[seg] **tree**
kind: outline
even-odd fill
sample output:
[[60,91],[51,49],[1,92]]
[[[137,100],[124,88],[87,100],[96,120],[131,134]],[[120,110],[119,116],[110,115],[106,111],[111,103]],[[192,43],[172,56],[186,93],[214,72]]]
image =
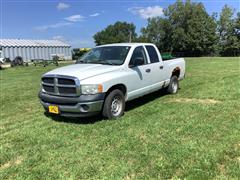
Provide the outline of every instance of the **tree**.
[[220,53],[225,56],[233,55],[238,56],[236,55],[240,55],[240,38],[239,40],[240,32],[240,24],[239,26],[240,13],[238,13],[236,18],[235,19],[233,18],[234,12],[234,10],[229,7],[226,5],[225,5],[222,10],[220,16],[219,22],[218,23],[219,27],[218,29],[220,37],[219,46],[220,44]]
[[[186,52],[186,53],[193,52],[189,54],[191,54],[195,56],[208,55],[212,55],[215,53],[216,49],[216,45],[218,41],[218,37],[216,33],[217,25],[215,21],[213,16],[209,16],[206,11],[203,5],[204,4],[199,3],[197,4],[192,4],[191,11],[190,9],[188,14],[189,16],[186,21],[186,25],[183,26],[186,34],[185,49],[182,50]],[[176,42],[177,44],[177,40],[176,38]]]
[[240,12],[238,12],[237,15],[235,22],[234,29],[234,34],[237,38],[237,42],[235,54],[233,55],[237,56],[240,56]]
[[151,42],[155,44],[159,49],[166,51],[172,51],[171,44],[171,36],[172,28],[168,20],[164,18],[156,17],[154,18],[148,19],[148,22],[147,27],[141,29],[142,35],[137,39],[141,39],[144,42]]
[[185,2],[178,0],[177,2],[169,6],[164,12],[164,16],[160,18],[154,18],[148,19],[148,26],[142,29],[142,37],[144,37],[150,41],[156,43],[159,48],[163,51],[171,51],[176,53],[180,53],[185,56],[193,56],[208,55],[215,51],[218,38],[216,32],[217,26],[214,17],[208,15],[202,3],[194,3],[189,0]]
[[117,21],[114,25],[110,25],[103,30],[99,32],[98,32],[93,36],[95,40],[96,45],[108,44],[109,43],[114,43],[129,42],[130,37],[129,36],[131,35],[132,40],[135,40],[137,36],[136,32],[135,31],[136,28],[134,24],[133,23],[121,22]]

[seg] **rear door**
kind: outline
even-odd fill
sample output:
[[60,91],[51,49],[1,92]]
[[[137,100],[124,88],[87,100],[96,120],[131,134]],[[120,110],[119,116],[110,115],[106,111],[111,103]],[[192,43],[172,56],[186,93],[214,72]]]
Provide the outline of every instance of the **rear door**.
[[161,88],[164,83],[165,79],[165,76],[163,63],[161,59],[160,55],[158,51],[154,46],[150,45],[147,45],[145,46],[148,56],[150,62],[149,67],[151,71],[151,83],[152,85],[150,89],[152,90],[150,91],[154,91]]

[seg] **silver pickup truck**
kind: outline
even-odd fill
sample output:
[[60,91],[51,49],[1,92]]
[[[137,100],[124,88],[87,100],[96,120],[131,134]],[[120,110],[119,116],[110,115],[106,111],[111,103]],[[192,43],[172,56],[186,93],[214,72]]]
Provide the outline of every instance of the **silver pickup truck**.
[[94,48],[80,59],[74,64],[59,68],[46,73],[42,77],[41,89],[39,95],[41,103],[47,112],[63,116],[74,117],[80,117],[91,116],[100,113],[105,117],[110,119],[119,117],[123,115],[125,107],[125,102],[145,95],[163,88],[169,93],[173,94],[177,93],[179,86],[179,80],[183,80],[185,73],[185,60],[181,58],[163,61],[159,51],[154,44],[146,43],[120,43],[98,46]]

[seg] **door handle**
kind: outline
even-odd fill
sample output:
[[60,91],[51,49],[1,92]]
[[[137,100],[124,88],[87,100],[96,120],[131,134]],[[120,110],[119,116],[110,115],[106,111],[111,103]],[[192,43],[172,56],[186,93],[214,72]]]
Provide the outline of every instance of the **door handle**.
[[151,72],[151,69],[146,69],[147,74],[148,73]]
[[163,66],[158,67],[161,69],[163,69]]

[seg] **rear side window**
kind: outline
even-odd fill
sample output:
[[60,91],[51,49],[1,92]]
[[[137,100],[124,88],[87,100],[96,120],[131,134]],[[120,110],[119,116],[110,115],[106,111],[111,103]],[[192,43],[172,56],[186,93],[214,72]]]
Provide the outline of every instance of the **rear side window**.
[[153,63],[159,62],[158,54],[157,53],[154,47],[152,46],[146,46],[146,48],[150,58],[150,62]]

